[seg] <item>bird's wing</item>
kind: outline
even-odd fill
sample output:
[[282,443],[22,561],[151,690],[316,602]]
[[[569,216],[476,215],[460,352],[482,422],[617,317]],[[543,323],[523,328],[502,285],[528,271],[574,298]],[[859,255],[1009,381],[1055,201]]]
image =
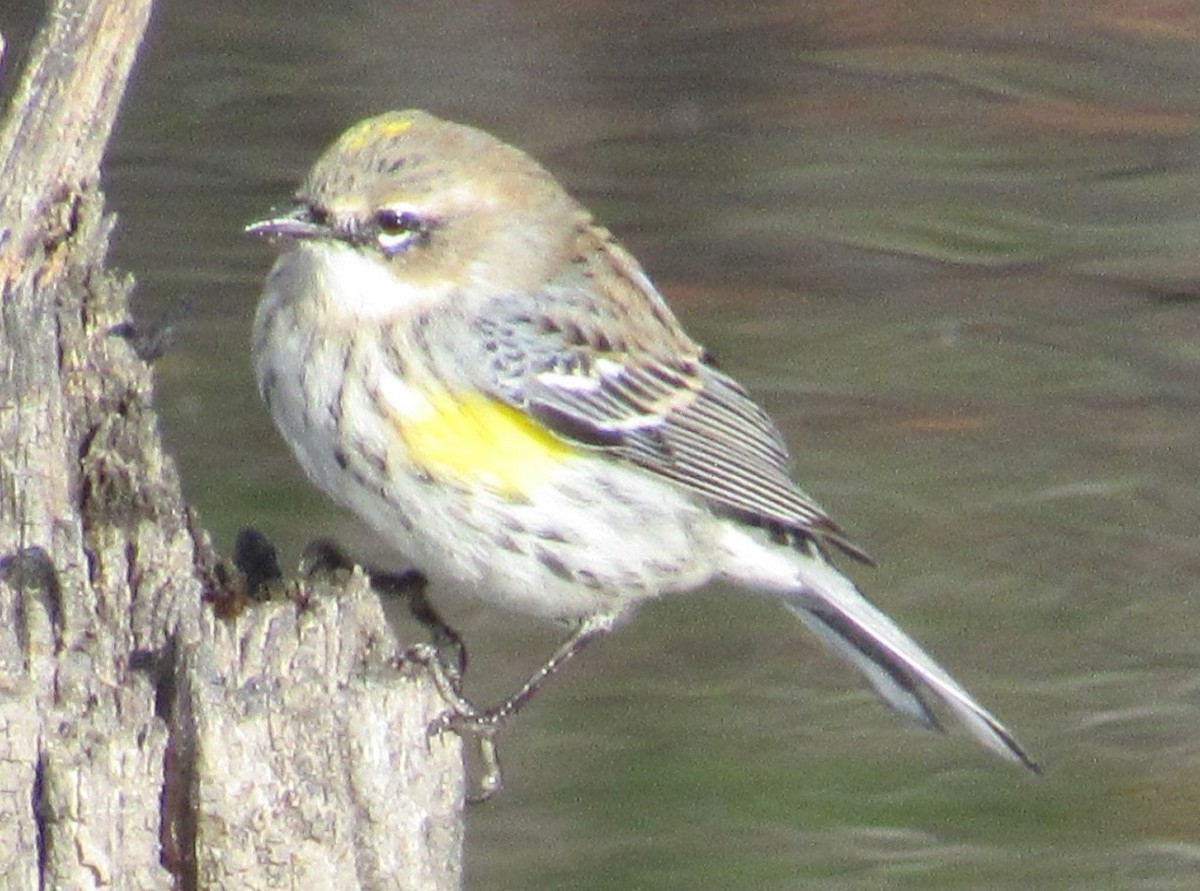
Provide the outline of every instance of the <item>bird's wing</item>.
[[1011,734],[847,580],[825,561],[820,545],[826,541],[861,559],[867,559],[813,501],[793,483],[786,472],[787,452],[777,428],[740,385],[707,363],[703,351],[685,335],[649,282],[640,273],[625,279],[620,299],[597,305],[584,288],[567,278],[537,295],[497,298],[472,323],[481,377],[473,383],[524,412],[561,437],[629,462],[696,493],[716,507],[790,535],[799,547],[797,589],[783,594],[785,601],[823,641],[863,672],[887,703],[930,727],[938,726],[921,693],[928,690],[949,707],[986,746],[1037,771]]
[[698,494],[715,507],[737,513],[752,522],[819,541],[828,541],[861,560],[866,556],[848,541],[826,513],[788,478],[788,453],[777,428],[736,381],[707,364],[702,349],[686,336],[646,277],[638,272],[615,301],[597,306],[580,282],[555,282],[541,294],[498,297],[474,318],[473,337],[478,349],[482,379],[475,382],[504,402],[522,410],[561,437],[630,462]]

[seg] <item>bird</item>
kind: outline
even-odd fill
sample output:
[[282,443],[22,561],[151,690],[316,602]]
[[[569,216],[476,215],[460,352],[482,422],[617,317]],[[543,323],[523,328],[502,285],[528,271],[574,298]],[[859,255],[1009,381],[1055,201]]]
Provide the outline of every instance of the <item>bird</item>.
[[467,592],[507,610],[568,625],[572,631],[558,650],[513,696],[491,709],[473,706],[450,684],[439,684],[455,706],[445,726],[489,736],[529,701],[546,679],[592,641],[624,623],[643,602],[719,582],[772,595],[835,653],[858,669],[886,704],[925,727],[941,729],[934,704],[950,712],[982,746],[1035,772],[1039,768],[1012,733],[862,592],[837,564],[870,559],[790,476],[790,453],[774,421],[684,328],[636,259],[529,154],[482,130],[416,110],[386,112],[351,126],[315,163],[287,208],[245,228],[279,248],[255,315],[252,353],[258,387],[278,430],[312,483],[361,518],[440,589]]

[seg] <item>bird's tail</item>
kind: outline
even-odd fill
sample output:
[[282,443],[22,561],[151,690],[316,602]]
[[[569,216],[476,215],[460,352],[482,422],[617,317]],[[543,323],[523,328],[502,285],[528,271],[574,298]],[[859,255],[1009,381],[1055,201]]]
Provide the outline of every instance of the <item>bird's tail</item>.
[[727,565],[726,577],[776,594],[830,648],[862,672],[883,700],[896,710],[928,728],[940,729],[940,724],[926,701],[926,695],[945,705],[983,746],[1038,773],[1038,765],[1028,756],[1011,732],[986,710],[893,621],[870,603],[850,580],[833,567],[811,543],[799,553],[754,541],[741,529],[727,526],[726,553],[736,558]]
[[1011,732],[984,708],[885,614],[870,603],[849,579],[836,570],[815,549],[800,561],[800,588],[794,592],[782,592],[786,605],[829,647],[861,671],[884,701],[901,713],[930,728],[940,729],[939,723],[923,697],[926,692],[945,705],[983,746],[1038,773],[1038,765],[1028,756]]

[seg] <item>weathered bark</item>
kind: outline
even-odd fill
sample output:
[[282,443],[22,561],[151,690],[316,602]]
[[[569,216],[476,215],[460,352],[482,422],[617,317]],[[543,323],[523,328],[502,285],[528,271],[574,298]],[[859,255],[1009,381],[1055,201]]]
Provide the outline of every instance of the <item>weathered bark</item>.
[[174,465],[161,451],[148,368],[120,331],[132,282],[103,269],[110,227],[98,185],[99,165],[152,0],[62,0],[54,4],[0,132],[0,648],[0,888],[455,888],[460,884],[462,766],[457,738],[426,736],[426,726],[442,705],[426,675],[394,668],[398,644],[361,574],[340,588],[295,586],[292,597],[248,607],[233,619],[220,619],[202,599],[220,587],[208,538],[182,499]]

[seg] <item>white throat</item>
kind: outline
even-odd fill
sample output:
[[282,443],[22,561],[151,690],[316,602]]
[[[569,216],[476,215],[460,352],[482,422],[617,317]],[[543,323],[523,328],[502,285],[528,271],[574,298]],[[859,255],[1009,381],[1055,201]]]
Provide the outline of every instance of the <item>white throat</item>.
[[281,264],[295,259],[307,267],[325,310],[324,316],[332,322],[355,324],[409,315],[442,302],[455,288],[449,281],[424,279],[418,284],[406,281],[394,275],[384,262],[350,246],[336,242],[301,242],[293,251],[281,258]]

